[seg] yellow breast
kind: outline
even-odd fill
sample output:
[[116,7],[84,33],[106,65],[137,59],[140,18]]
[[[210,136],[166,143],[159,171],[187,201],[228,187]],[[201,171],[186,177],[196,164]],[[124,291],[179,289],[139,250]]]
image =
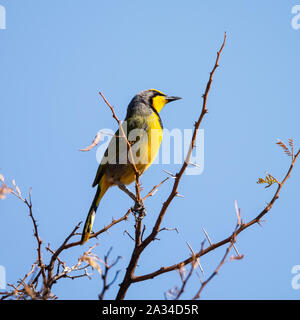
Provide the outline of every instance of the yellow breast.
[[[146,136],[142,138],[142,140],[132,146],[133,153],[136,155],[135,164],[138,170],[142,173],[146,171],[147,169],[153,162],[158,153],[161,143],[162,139],[163,131],[161,126],[159,117],[154,113],[147,118],[147,122],[148,130]],[[120,179],[121,183],[128,184],[132,183],[135,179],[134,170],[133,172],[132,166],[128,164],[126,167],[127,168]]]
[[145,170],[151,165],[157,155],[158,154],[162,139],[163,132],[160,120],[157,114],[154,113],[149,117],[148,122],[149,127],[148,136],[148,154],[146,166]]

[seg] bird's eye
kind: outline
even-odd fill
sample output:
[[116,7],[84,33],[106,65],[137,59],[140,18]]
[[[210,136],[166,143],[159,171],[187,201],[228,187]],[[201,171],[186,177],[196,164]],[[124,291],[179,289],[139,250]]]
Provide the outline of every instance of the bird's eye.
[[155,89],[151,89],[151,90],[153,93],[153,97],[158,96],[167,96],[162,92],[160,91]]

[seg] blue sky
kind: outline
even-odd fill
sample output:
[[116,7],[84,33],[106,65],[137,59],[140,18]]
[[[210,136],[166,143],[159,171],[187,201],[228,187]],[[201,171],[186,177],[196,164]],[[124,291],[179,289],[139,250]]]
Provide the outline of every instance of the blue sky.
[[[204,238],[201,228],[205,227],[214,242],[220,240],[233,231],[236,221],[233,201],[237,200],[245,222],[257,215],[273,195],[274,187],[267,189],[255,183],[267,171],[281,179],[289,164],[289,160],[275,143],[277,138],[284,140],[292,138],[299,144],[299,77],[300,31],[291,27],[293,1],[195,1],[151,1],[15,0],[0,0],[0,4],[6,7],[7,28],[0,31],[0,104],[1,108],[0,143],[1,156],[0,171],[7,179],[14,179],[25,194],[31,186],[35,214],[43,241],[55,249],[78,222],[84,220],[94,193],[91,184],[97,169],[96,150],[81,154],[78,149],[88,145],[99,129],[117,127],[109,110],[99,98],[98,91],[102,91],[114,106],[120,118],[125,116],[127,103],[141,89],[155,88],[184,98],[167,106],[161,113],[165,128],[190,129],[200,111],[201,97],[225,31],[228,37],[208,100],[209,113],[201,125],[205,130],[205,169],[200,176],[184,176],[179,191],[185,198],[176,198],[165,217],[164,226],[179,228],[179,234],[167,232],[144,252],[136,273],[142,274],[179,261],[190,255],[186,240],[196,251]],[[292,288],[292,266],[300,264],[299,243],[299,185],[300,171],[298,165],[283,190],[277,203],[266,217],[262,227],[253,226],[239,236],[237,246],[244,259],[227,263],[203,292],[202,299],[300,299],[300,291]],[[12,283],[28,272],[35,258],[35,243],[30,220],[23,204],[10,197],[0,203],[0,264],[6,268],[8,283]],[[112,256],[123,256],[118,268],[125,270],[133,244],[123,231],[133,232],[133,217],[100,239],[96,252],[101,258],[113,246]],[[54,288],[54,293],[64,299],[96,299],[101,287],[100,277],[95,273],[93,279],[61,280]],[[180,283],[178,274],[172,273],[147,282],[133,285],[128,292],[127,299],[163,299],[163,293]],[[132,203],[117,189],[112,189],[104,196],[93,227],[99,229],[114,217],[120,217]],[[176,173],[180,165],[159,164],[150,168],[141,179],[146,191],[166,177],[163,169]],[[171,188],[171,183],[166,183],[153,198],[148,200],[145,222],[150,230],[160,207]],[[207,276],[214,270],[225,251],[225,246],[200,259]],[[68,251],[62,257],[72,266],[88,245]],[[189,299],[200,285],[195,277],[189,284],[184,298]],[[112,299],[117,295],[115,287],[106,296]]]

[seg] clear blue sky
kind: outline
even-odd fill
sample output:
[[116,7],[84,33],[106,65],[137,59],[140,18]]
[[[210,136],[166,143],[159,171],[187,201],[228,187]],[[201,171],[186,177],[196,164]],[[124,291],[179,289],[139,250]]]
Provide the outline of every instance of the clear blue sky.
[[[204,226],[214,242],[220,240],[231,233],[235,225],[234,200],[237,200],[245,222],[254,217],[272,197],[274,186],[266,190],[255,182],[267,171],[281,179],[290,161],[275,144],[277,138],[285,139],[293,137],[300,146],[299,125],[299,76],[300,32],[291,28],[293,1],[165,1],[27,0],[0,0],[7,10],[7,30],[0,30],[0,104],[1,108],[0,143],[1,156],[0,171],[8,180],[14,178],[24,193],[33,188],[34,212],[44,244],[50,243],[55,249],[78,222],[85,219],[94,191],[91,186],[97,167],[96,150],[81,154],[78,149],[87,145],[100,128],[117,128],[109,111],[98,96],[98,90],[102,91],[115,107],[120,118],[125,117],[126,107],[131,97],[142,89],[155,88],[184,98],[166,107],[161,114],[166,128],[191,128],[200,110],[201,97],[225,31],[228,33],[228,41],[215,76],[208,103],[209,112],[202,125],[205,130],[205,169],[201,176],[184,176],[179,191],[185,198],[176,198],[168,211],[163,226],[179,228],[179,235],[174,232],[161,234],[161,241],[153,243],[143,254],[137,274],[142,274],[179,261],[190,254],[185,240],[197,251],[204,237],[200,228]],[[299,242],[299,188],[300,168],[298,163],[272,211],[267,215],[262,228],[254,226],[241,234],[237,243],[238,250],[245,255],[244,260],[228,262],[203,293],[203,299],[300,299],[300,290],[291,289],[292,267],[300,263]],[[0,203],[0,264],[6,267],[8,283],[13,283],[29,271],[36,254],[31,222],[23,204],[10,197]],[[113,256],[124,256],[118,268],[126,268],[133,243],[122,231],[133,232],[133,217],[129,221],[113,229],[100,240],[96,252],[100,257],[113,245]],[[96,299],[101,287],[100,277],[95,273],[93,279],[63,280],[54,286],[54,293],[64,299]],[[95,221],[96,230],[123,214],[131,204],[130,200],[116,188],[105,194]],[[180,282],[176,272],[148,282],[132,285],[126,298],[135,299],[163,298],[163,293]],[[149,230],[172,184],[167,183],[147,202],[148,214],[145,220]],[[162,180],[165,175],[162,169],[175,172],[180,165],[155,165],[141,178],[146,191]],[[224,247],[200,260],[208,277],[226,251]],[[68,251],[63,257],[71,266],[88,245]],[[195,277],[188,287],[184,298],[189,299],[200,284]],[[116,288],[108,293],[107,298],[115,298]]]

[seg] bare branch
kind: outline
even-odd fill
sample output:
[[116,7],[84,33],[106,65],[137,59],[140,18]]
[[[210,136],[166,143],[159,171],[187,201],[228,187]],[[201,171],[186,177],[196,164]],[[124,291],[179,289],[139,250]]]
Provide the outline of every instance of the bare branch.
[[99,131],[96,136],[94,138],[91,144],[88,146],[82,149],[80,149],[78,150],[84,152],[89,151],[99,144],[101,138],[101,134]]
[[103,300],[105,294],[115,282],[121,270],[117,270],[113,278],[109,283],[108,280],[108,275],[111,269],[118,263],[121,258],[119,255],[112,263],[109,263],[108,258],[109,260],[109,256],[112,250],[112,246],[106,255],[105,254],[104,261],[104,270],[101,277],[103,282],[103,287],[101,292],[98,297],[99,297],[99,300]]
[[[283,186],[289,177],[300,152],[300,149],[295,156],[285,176],[278,186],[276,191],[269,203],[265,207],[257,216],[247,223],[240,224],[237,230],[226,238],[216,243],[212,244],[208,247],[204,249],[195,254],[197,258],[203,256],[219,247],[220,247],[228,243],[232,243],[235,238],[242,232],[251,226],[255,224],[259,224],[263,216],[267,214],[271,209],[276,201],[279,197],[279,194]],[[138,282],[147,280],[152,279],[157,276],[174,270],[177,270],[183,266],[181,265],[186,265],[192,262],[193,260],[191,257],[173,265],[166,267],[162,267],[155,271],[145,275],[137,276],[132,279],[132,282]]]
[[129,287],[134,281],[134,272],[138,261],[140,256],[143,251],[150,243],[156,239],[163,219],[168,208],[173,199],[177,196],[178,192],[177,191],[179,183],[189,163],[195,143],[197,135],[198,130],[204,116],[207,112],[207,100],[213,78],[214,73],[218,66],[220,55],[225,45],[226,39],[226,33],[225,33],[223,42],[221,47],[217,54],[216,62],[210,74],[208,82],[203,96],[203,100],[202,109],[199,118],[195,123],[192,139],[190,145],[185,161],[180,170],[176,175],[171,193],[163,205],[157,219],[152,231],[145,240],[141,241],[141,221],[137,221],[136,226],[136,243],[128,266],[123,280],[120,286],[116,299],[119,300],[124,299],[124,298]]
[[149,197],[153,196],[161,185],[166,182],[169,178],[170,177],[167,177],[158,184],[153,187],[143,199],[144,200],[145,200]]

